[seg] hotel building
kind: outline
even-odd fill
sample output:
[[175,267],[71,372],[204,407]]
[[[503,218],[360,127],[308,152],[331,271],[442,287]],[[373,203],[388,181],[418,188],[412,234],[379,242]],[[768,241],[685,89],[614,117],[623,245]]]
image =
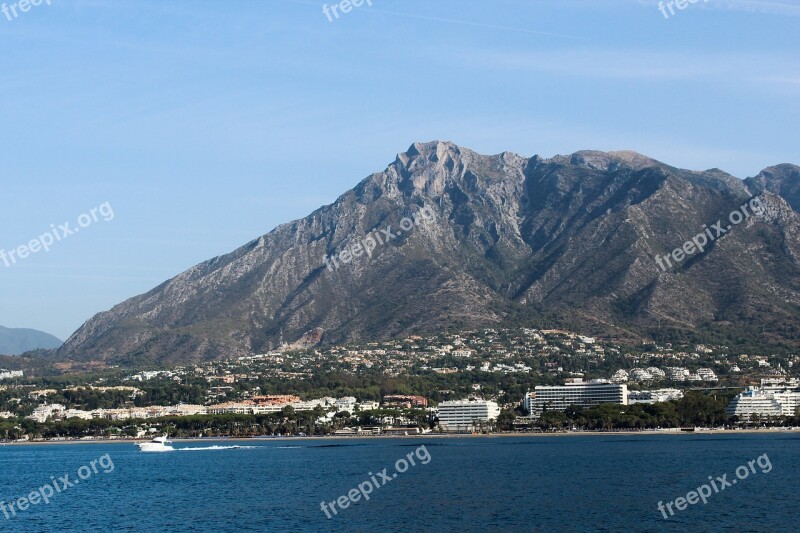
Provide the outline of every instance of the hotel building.
[[732,399],[725,412],[730,416],[738,416],[740,420],[748,420],[754,415],[760,418],[770,416],[794,416],[800,406],[800,389],[796,388],[795,383],[787,384],[762,383],[761,388],[751,387]]
[[737,416],[741,419],[749,419],[753,414],[760,418],[770,416],[780,416],[782,412],[782,406],[772,395],[756,389],[751,388],[733,398],[726,409],[726,413],[730,416]]
[[446,431],[470,431],[474,429],[477,424],[486,422],[496,419],[500,413],[499,405],[493,401],[474,399],[469,400],[449,401],[441,402],[438,407],[439,411],[438,415],[441,428]]
[[606,380],[592,380],[585,383],[580,377],[567,382],[562,386],[537,386],[534,393],[528,392],[523,401],[524,407],[534,416],[539,416],[544,409],[564,411],[570,406],[574,405],[584,408],[593,407],[605,403],[611,403],[623,405],[628,405],[628,394],[627,385],[610,383]]

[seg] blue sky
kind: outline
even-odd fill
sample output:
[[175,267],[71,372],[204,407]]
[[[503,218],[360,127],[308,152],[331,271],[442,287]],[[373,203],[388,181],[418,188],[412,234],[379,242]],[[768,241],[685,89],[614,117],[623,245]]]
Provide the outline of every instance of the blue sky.
[[800,161],[797,125],[800,121],[800,3],[787,1],[701,0],[667,18],[649,0],[372,0],[330,22],[322,12],[323,1],[53,0],[8,17],[0,14],[0,177],[2,188],[0,249],[13,250],[51,229],[108,201],[115,218],[96,222],[50,247],[8,266],[0,262],[0,325],[41,329],[65,338],[94,314],[153,287],[197,263],[226,252],[332,201],[372,172],[381,170],[414,141],[449,140],[483,153],[514,152],[548,157],[584,149],[635,150],[677,166],[694,169],[720,168],[743,178],[775,163]]

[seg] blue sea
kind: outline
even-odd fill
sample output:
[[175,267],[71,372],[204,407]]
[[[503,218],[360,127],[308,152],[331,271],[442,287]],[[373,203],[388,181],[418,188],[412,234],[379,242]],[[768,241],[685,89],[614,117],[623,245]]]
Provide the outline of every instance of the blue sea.
[[[317,439],[175,442],[176,452],[156,454],[140,453],[132,443],[16,446],[0,446],[0,531],[72,531],[389,532],[602,531],[795,531],[800,483],[800,433],[771,433],[767,434],[558,436],[343,439]],[[697,489],[704,493],[705,503],[698,499]]]

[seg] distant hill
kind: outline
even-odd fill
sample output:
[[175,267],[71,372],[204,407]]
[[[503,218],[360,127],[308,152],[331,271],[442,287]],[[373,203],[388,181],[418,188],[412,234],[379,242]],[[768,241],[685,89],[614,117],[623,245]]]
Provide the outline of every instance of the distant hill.
[[7,355],[19,355],[28,351],[39,349],[51,349],[60,347],[63,342],[54,336],[38,330],[19,328],[7,328],[0,325],[0,354]]
[[[325,344],[498,325],[548,325],[575,329],[591,335],[674,341],[693,339],[733,346],[800,346],[800,166],[784,164],[771,167],[744,182],[718,169],[695,171],[679,169],[633,152],[582,151],[566,156],[525,158],[508,152],[488,157],[446,142],[415,143],[384,170],[373,174],[335,201],[304,218],[286,224],[232,252],[200,264],[150,290],[88,320],[52,358],[137,365],[152,362],[176,363],[259,353],[287,344]],[[410,222],[424,209],[433,222]],[[753,212],[739,212],[747,204]]]

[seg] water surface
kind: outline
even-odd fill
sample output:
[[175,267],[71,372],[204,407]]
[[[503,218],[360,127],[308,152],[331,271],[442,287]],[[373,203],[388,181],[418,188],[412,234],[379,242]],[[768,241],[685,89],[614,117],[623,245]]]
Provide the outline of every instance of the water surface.
[[[176,453],[142,454],[130,443],[14,446],[0,446],[0,500],[7,504],[67,475],[69,482],[80,481],[50,499],[6,519],[0,510],[0,531],[278,531],[282,532],[385,531],[485,532],[494,531],[785,531],[795,528],[795,508],[800,481],[800,434],[564,436],[560,437],[320,439],[176,442]],[[772,469],[767,473],[755,462],[745,478],[700,502],[665,519],[656,505],[669,502],[726,473],[730,483],[737,468],[765,455]],[[364,482],[372,486],[368,501],[361,497],[327,517],[319,504],[345,497]],[[96,462],[107,453],[114,465],[111,472],[108,460]]]

